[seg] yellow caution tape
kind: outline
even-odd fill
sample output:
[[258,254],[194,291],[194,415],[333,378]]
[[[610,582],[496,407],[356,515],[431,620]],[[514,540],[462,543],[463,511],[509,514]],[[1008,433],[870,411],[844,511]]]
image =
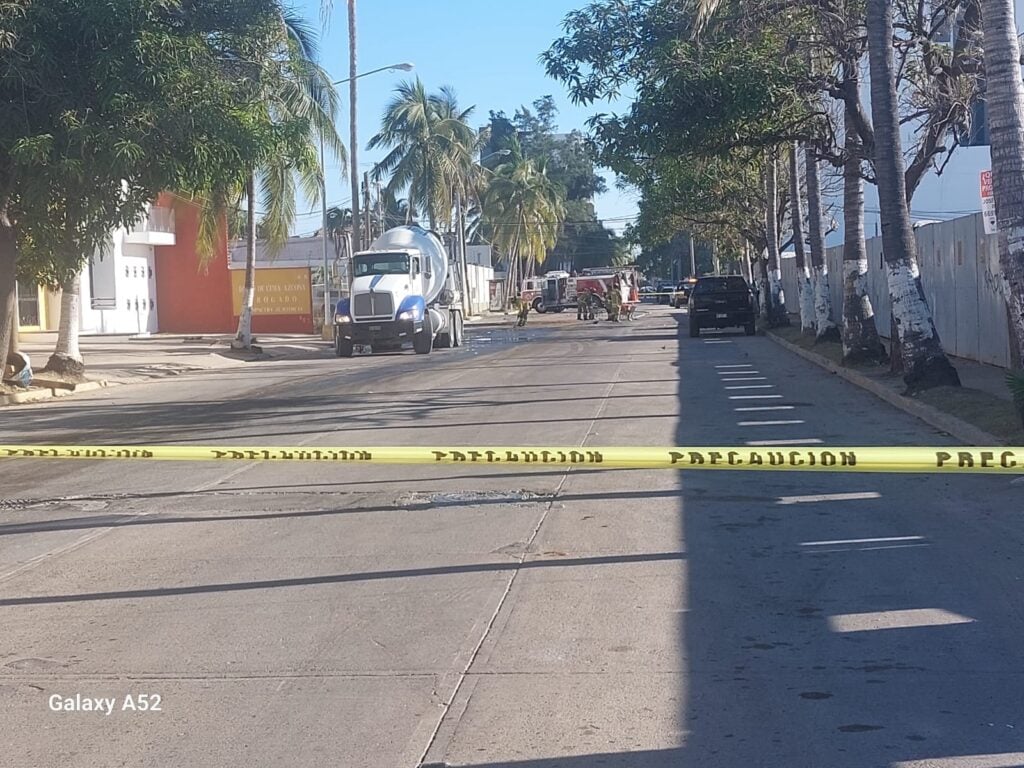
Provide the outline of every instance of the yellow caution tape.
[[520,468],[525,466],[611,468],[856,472],[901,472],[924,473],[960,472],[1024,474],[1024,448],[990,447],[782,447],[672,447],[666,448],[610,447],[353,447],[337,448],[222,446],[56,446],[0,445],[0,458],[178,461],[256,461],[410,465],[467,464]]

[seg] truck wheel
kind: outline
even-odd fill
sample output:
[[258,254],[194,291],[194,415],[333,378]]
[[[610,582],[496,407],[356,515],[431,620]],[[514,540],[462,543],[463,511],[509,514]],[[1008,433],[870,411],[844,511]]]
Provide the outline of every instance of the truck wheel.
[[756,325],[754,321],[752,321],[744,326],[745,333],[747,336],[751,336],[755,335],[756,331]]
[[415,334],[413,338],[413,346],[415,354],[429,354],[432,348],[433,340],[433,331],[432,324],[429,312],[424,315],[423,328],[420,332]]
[[341,357],[351,358],[354,353],[353,343],[351,341],[338,336],[335,340],[335,350],[336,356]]
[[543,314],[547,312],[547,308],[542,298],[538,297],[534,301],[532,305],[533,309],[538,313]]
[[689,337],[699,337],[700,333],[700,326],[699,322],[695,319],[691,319],[689,323]]

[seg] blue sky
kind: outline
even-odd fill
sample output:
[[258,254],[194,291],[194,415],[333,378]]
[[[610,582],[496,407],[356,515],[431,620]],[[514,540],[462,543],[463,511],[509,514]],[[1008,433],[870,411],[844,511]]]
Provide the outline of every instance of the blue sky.
[[[509,3],[475,0],[361,0],[357,3],[359,72],[364,72],[386,65],[407,61],[415,64],[414,72],[383,72],[359,80],[358,123],[361,170],[368,170],[384,153],[365,150],[366,141],[378,130],[380,118],[397,82],[418,75],[430,91],[446,84],[455,88],[462,106],[475,105],[474,123],[485,125],[489,110],[503,110],[510,115],[519,106],[551,93],[559,107],[559,130],[585,129],[585,120],[594,113],[626,108],[624,104],[573,107],[562,85],[547,77],[537,57],[561,34],[561,22],[569,12],[586,4],[587,0],[519,0]],[[335,0],[329,27],[321,45],[321,62],[336,80],[348,76],[347,1]],[[596,200],[597,214],[617,231],[636,213],[636,198],[632,193],[617,191],[609,174],[609,192]],[[341,179],[339,163],[328,159],[327,199],[330,204],[348,205],[348,182]],[[295,231],[308,234],[319,227],[319,214],[301,207]],[[310,20],[319,20],[320,0],[299,0],[295,8]],[[347,146],[349,113],[346,85],[339,122]]]

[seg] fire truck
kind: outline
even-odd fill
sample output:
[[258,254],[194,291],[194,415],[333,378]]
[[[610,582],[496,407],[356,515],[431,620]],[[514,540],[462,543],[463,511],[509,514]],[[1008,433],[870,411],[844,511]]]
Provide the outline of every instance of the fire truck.
[[574,276],[562,271],[549,272],[544,275],[524,279],[521,287],[520,298],[528,303],[538,313],[561,312],[568,308],[576,308],[577,298],[582,292],[592,292],[599,296],[602,302],[618,277],[620,283],[624,304],[635,304],[639,302],[639,276],[633,267],[612,268],[599,270],[593,269],[584,270],[582,275]]

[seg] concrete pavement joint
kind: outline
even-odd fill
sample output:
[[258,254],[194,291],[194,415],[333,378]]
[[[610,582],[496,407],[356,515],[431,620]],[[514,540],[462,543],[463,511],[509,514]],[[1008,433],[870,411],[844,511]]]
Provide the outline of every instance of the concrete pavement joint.
[[[557,499],[569,478],[573,468],[569,468],[563,473],[553,494],[554,498],[545,503],[544,510],[516,560],[515,565],[500,599],[458,680],[447,702],[443,704],[442,713],[416,765],[426,766],[429,754],[464,683],[470,676],[470,671],[495,625],[509,596],[523,565],[529,556],[529,552]],[[579,444],[581,448],[585,446],[598,420],[603,414],[609,403],[608,397],[621,377],[623,362],[616,369],[613,379],[606,385],[604,398],[596,414],[591,418],[583,437]],[[459,722],[467,710],[472,697],[472,691],[462,704],[458,717],[452,725],[452,733],[458,728]],[[443,764],[433,760],[432,764]]]
[[856,371],[834,363],[823,356],[800,347],[768,331],[766,336],[785,349],[835,374],[905,412],[969,445],[1005,445],[1005,441],[969,423],[926,404],[906,397],[892,389]]

